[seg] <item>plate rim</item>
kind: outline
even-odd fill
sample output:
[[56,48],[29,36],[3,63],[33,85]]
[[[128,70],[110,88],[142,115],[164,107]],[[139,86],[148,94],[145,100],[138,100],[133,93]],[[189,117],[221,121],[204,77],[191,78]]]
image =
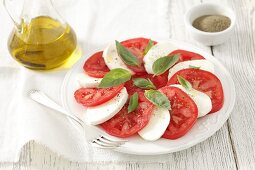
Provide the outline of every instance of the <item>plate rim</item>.
[[[187,149],[200,143],[204,141],[215,134],[226,122],[230,116],[233,110],[235,104],[236,98],[236,92],[234,82],[232,77],[230,73],[222,63],[211,54],[204,50],[191,44],[186,42],[173,39],[157,39],[160,41],[169,42],[175,44],[180,44],[184,46],[189,46],[196,51],[200,51],[203,53],[208,54],[209,58],[213,60],[221,67],[224,71],[224,75],[228,77],[230,85],[231,85],[232,91],[231,90],[232,96],[231,101],[225,112],[225,116],[223,121],[222,119],[220,123],[215,127],[206,134],[208,135],[203,135],[203,136],[197,139],[195,139],[189,142],[184,145],[181,145],[177,147],[169,149],[167,149],[164,151],[144,152],[144,153],[132,151],[127,148],[120,147],[112,150],[119,152],[128,154],[139,155],[158,155],[171,153],[176,152]],[[92,52],[85,55],[76,62],[73,66],[66,74],[63,80],[61,87],[61,102],[64,108],[65,109],[72,114],[73,114],[71,110],[70,110],[66,101],[67,93],[66,95],[65,88],[69,78],[74,70],[82,63],[80,62],[85,62],[89,57],[92,54],[97,50],[103,50],[101,49],[93,49]],[[73,121],[69,118],[68,118],[71,122]]]

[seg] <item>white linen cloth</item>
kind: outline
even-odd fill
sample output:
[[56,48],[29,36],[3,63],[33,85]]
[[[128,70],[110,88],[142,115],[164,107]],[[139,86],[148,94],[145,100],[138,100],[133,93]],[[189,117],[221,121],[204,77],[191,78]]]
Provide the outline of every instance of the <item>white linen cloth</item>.
[[[10,32],[13,26],[11,21],[1,3],[0,8],[0,23],[1,27],[0,34],[0,123],[0,161],[10,162],[14,161],[18,161],[21,150],[24,145],[30,141],[34,141],[47,147],[58,154],[68,159],[76,161],[98,161],[111,162],[115,161],[122,162],[164,162],[168,160],[168,155],[152,156],[136,156],[119,153],[109,150],[102,150],[93,148],[87,144],[85,138],[70,123],[66,117],[60,116],[53,111],[42,106],[29,99],[27,95],[28,91],[33,88],[42,90],[57,102],[60,103],[60,89],[65,73],[69,70],[49,72],[38,72],[25,69],[14,61],[9,54],[7,47],[7,40]],[[54,2],[57,8],[62,15],[73,28],[77,35],[79,43],[83,50],[84,55],[96,48],[102,47],[102,44],[115,40],[122,40],[127,38],[144,36],[145,37],[152,37],[165,38],[169,37],[168,9],[169,1],[165,0],[81,0],[55,0]]]

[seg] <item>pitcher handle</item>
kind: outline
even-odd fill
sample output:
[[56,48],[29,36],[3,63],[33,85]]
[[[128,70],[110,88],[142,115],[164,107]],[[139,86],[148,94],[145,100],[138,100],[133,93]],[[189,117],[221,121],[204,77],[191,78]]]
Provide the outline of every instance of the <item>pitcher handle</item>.
[[16,12],[15,13],[13,9],[14,9],[12,4],[11,3],[12,0],[3,0],[3,4],[9,16],[12,20],[14,24],[16,29],[19,31],[21,31],[21,21],[20,16],[19,18]]

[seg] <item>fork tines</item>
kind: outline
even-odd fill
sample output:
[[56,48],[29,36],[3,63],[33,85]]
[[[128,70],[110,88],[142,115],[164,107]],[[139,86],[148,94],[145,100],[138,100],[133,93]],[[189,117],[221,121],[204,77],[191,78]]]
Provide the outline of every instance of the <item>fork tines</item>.
[[109,148],[114,148],[118,147],[122,145],[127,141],[123,140],[114,140],[104,136],[100,136],[100,137],[96,139],[91,142],[94,146],[102,148],[111,149]]

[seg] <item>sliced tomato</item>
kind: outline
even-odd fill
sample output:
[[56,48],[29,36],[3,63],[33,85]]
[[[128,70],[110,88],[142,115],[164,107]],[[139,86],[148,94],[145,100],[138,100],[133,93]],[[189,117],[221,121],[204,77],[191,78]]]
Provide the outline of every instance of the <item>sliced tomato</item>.
[[81,88],[75,91],[74,96],[77,102],[83,105],[88,107],[92,106],[96,106],[106,102],[113,98],[114,97],[120,92],[123,87],[123,85],[120,85],[115,87],[109,88]]
[[[168,72],[165,72],[164,74],[157,76],[153,76],[152,74],[138,75],[133,76],[133,78],[141,78],[150,79],[154,85],[155,85],[157,89],[163,87],[167,84],[168,80]],[[131,80],[127,81],[125,84],[125,86],[129,95],[130,96],[134,94],[136,92],[144,92],[144,89],[142,89],[134,85],[132,78]]]
[[129,137],[133,135],[139,131],[144,127],[146,126],[150,119],[152,112],[154,108],[154,105],[148,101],[144,101],[144,99],[140,99],[140,94],[139,97],[139,102],[138,106],[136,110],[130,113],[128,113],[128,104],[125,105],[114,117],[100,125],[108,134],[118,137],[124,138]]
[[160,89],[160,91],[164,93],[168,98],[170,102],[171,106],[170,114],[171,116],[170,122],[165,132],[162,137],[164,138],[171,139],[176,139],[181,137],[187,133],[193,126],[195,123],[197,119],[198,114],[198,110],[196,105],[194,101],[184,92],[178,88],[174,87],[166,86]]
[[177,49],[179,50],[172,51],[169,55],[181,54],[180,55],[180,57],[178,62],[177,63],[184,61],[193,60],[205,59],[204,57],[199,54],[192,52],[184,50],[183,50]]
[[148,74],[140,76],[135,76],[133,77],[145,78],[145,79],[149,78],[153,83],[156,87],[157,89],[163,87],[167,84],[168,80],[168,71],[167,71],[161,75],[157,76],[153,76],[153,74]]
[[223,105],[224,101],[224,95],[222,85],[219,79],[213,74],[207,71],[206,71],[198,69],[187,68],[189,69],[185,69],[181,70],[174,74],[168,82],[168,85],[173,84],[178,84],[177,75],[184,77],[187,80],[191,83],[193,88],[197,90],[205,93],[211,98],[212,102],[212,109],[209,113],[213,113],[221,109]]
[[[149,41],[149,39],[143,38],[132,38],[134,39],[129,39],[121,42],[121,44],[129,50],[133,55],[137,57],[138,60],[140,65],[138,66],[126,66],[136,73],[136,75],[142,75],[147,74],[146,71],[144,67],[143,59],[144,55],[144,51]],[[155,43],[157,42],[153,41],[154,44],[157,44]]]
[[103,78],[106,73],[110,71],[106,64],[105,63],[105,62],[102,56],[103,52],[101,51],[96,53],[91,56],[90,57],[84,64],[83,68],[86,73],[90,76],[98,78]]
[[154,75],[150,74],[149,78],[157,88],[159,88],[163,87],[167,84],[168,78],[168,71],[166,71],[166,72],[158,76],[152,76]]
[[136,92],[143,92],[144,90],[134,85],[132,78],[131,80],[130,80],[126,82],[125,81],[125,86],[129,95],[130,96],[134,94]]
[[149,102],[150,102],[144,95],[144,91],[142,92],[138,92],[138,97],[139,95],[138,102],[146,102],[144,101]]

